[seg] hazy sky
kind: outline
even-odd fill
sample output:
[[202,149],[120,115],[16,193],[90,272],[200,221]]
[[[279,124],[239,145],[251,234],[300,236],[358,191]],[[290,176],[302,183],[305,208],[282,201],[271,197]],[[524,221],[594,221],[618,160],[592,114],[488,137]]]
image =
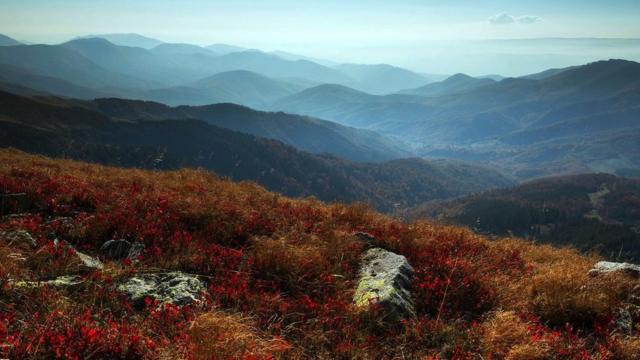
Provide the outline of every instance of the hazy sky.
[[[134,32],[172,42],[186,42],[199,44],[226,43],[268,50],[280,49],[344,61],[373,63],[390,62],[427,72],[452,72],[456,70],[475,73],[490,72],[514,73],[528,71],[529,67],[516,63],[519,56],[529,52],[549,63],[561,65],[568,61],[585,60],[600,56],[603,44],[581,44],[577,47],[563,50],[561,45],[545,46],[534,42],[513,44],[460,41],[469,40],[576,37],[619,38],[640,38],[640,0],[441,0],[329,0],[315,1],[293,0],[190,0],[165,0],[145,1],[123,0],[0,0],[0,32],[22,40],[50,43],[60,42],[75,36],[88,34]],[[640,54],[637,43],[616,44],[602,55],[638,59]],[[502,64],[495,64],[494,59],[502,55],[517,57]],[[450,57],[457,59],[463,55],[469,58],[452,63]]]

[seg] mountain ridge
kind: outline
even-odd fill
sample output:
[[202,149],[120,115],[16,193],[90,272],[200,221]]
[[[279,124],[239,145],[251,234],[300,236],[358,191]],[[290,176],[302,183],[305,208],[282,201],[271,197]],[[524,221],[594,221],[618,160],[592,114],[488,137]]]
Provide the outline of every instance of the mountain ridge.
[[[237,180],[253,180],[272,190],[293,196],[315,196],[326,201],[364,201],[384,211],[393,211],[395,204],[405,207],[433,198],[457,196],[489,187],[509,184],[510,180],[495,171],[472,165],[446,167],[421,159],[395,161],[377,164],[355,163],[332,156],[314,155],[300,151],[274,140],[268,140],[228,130],[195,119],[172,120],[118,120],[87,108],[67,103],[56,105],[47,99],[35,100],[0,92],[0,144],[5,147],[12,147],[52,156],[60,156],[122,166],[162,169],[174,169],[182,167],[203,167]],[[475,179],[469,183],[463,179]]]

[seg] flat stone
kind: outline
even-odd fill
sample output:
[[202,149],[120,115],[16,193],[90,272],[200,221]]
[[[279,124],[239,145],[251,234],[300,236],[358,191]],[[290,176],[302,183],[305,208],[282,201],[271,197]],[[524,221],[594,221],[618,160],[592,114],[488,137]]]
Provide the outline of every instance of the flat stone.
[[602,261],[596,263],[593,268],[589,271],[589,275],[594,276],[607,273],[618,272],[623,272],[636,277],[640,277],[640,266],[635,264],[614,262]]
[[141,305],[147,297],[157,300],[161,303],[169,303],[180,306],[199,301],[199,296],[204,289],[204,285],[200,279],[195,275],[187,274],[180,272],[172,272],[168,273],[157,273],[140,274],[132,277],[117,287],[118,290],[129,295],[134,304]]
[[401,319],[415,316],[415,310],[411,298],[410,288],[413,269],[404,256],[379,248],[373,248],[364,253],[361,263],[358,286],[355,292],[353,300],[355,306],[361,309],[368,309],[373,305],[379,305],[385,312],[385,319],[396,321]]

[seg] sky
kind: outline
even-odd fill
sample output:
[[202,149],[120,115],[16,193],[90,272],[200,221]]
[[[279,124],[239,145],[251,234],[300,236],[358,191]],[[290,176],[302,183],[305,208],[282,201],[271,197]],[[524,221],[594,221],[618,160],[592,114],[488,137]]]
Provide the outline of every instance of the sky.
[[609,56],[640,60],[639,42],[586,42],[567,46],[546,40],[513,42],[495,41],[501,39],[577,38],[613,38],[640,39],[640,0],[441,0],[328,0],[316,1],[294,0],[153,0],[0,0],[0,32],[20,40],[45,43],[58,43],[80,35],[107,33],[138,33],[165,41],[200,44],[225,43],[266,50],[282,50],[344,62],[375,63],[389,63],[431,73],[467,72],[472,74],[499,73],[510,75],[540,69],[550,65],[559,67]]

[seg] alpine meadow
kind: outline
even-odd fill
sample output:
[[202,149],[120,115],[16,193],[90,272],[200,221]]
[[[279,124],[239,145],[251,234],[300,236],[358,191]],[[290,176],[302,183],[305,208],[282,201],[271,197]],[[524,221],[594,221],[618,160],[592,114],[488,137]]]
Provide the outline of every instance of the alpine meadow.
[[640,3],[636,0],[584,1],[454,0],[251,1],[195,0],[4,0],[0,5],[0,360],[34,359],[273,360],[339,359],[510,360],[640,360]]

